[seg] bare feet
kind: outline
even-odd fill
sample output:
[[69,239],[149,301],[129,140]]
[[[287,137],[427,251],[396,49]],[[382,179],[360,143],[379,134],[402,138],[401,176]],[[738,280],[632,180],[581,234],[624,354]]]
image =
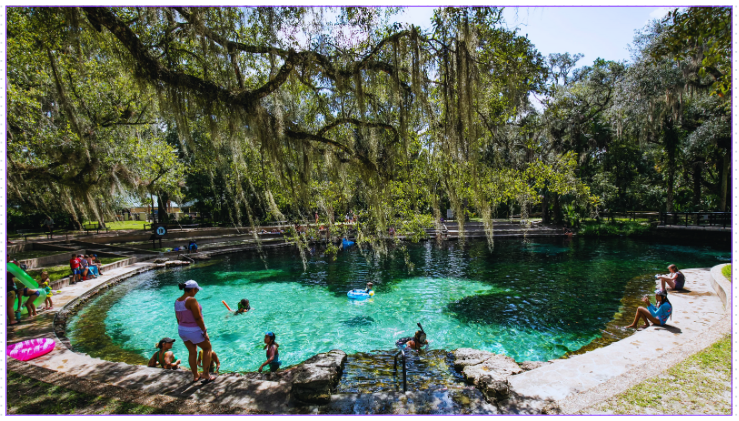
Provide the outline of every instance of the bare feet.
[[625,328],[629,329],[629,328],[633,329],[638,327],[634,324],[632,324],[625,327]]
[[649,326],[650,328],[650,324],[648,322],[644,322],[646,323],[641,327],[644,329],[648,328]]

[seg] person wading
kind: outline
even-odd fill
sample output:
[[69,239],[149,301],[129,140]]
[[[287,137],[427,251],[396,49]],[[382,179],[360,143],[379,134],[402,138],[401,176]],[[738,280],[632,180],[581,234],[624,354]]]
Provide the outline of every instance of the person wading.
[[[195,280],[189,280],[183,284],[179,284],[179,289],[184,291],[183,295],[175,301],[175,309],[178,326],[178,332],[189,352],[188,362],[194,377],[193,382],[200,380],[205,384],[215,380],[216,376],[211,376],[209,372],[210,366],[211,345],[204,322],[202,314],[202,308],[195,298],[195,296],[201,289]],[[197,366],[198,346],[203,350],[203,373],[198,376],[198,364]]]

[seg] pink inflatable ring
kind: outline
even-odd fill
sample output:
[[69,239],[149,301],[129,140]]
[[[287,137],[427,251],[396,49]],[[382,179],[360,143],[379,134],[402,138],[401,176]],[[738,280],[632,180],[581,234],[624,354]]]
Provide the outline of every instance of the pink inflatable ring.
[[7,347],[6,354],[11,357],[21,361],[27,361],[48,353],[54,349],[55,345],[55,341],[50,338],[37,338],[20,342]]

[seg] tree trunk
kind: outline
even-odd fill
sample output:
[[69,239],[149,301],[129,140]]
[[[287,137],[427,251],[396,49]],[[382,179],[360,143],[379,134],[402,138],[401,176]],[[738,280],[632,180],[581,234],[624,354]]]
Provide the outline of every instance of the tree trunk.
[[549,214],[549,195],[547,190],[545,190],[544,189],[541,206],[542,204],[542,223],[547,225],[550,221]]
[[723,165],[720,183],[721,183],[720,190],[720,212],[726,212],[727,198],[728,186],[729,182],[730,162],[730,153],[727,152],[723,158]]
[[674,191],[676,158],[678,139],[678,134],[675,129],[672,120],[666,122],[664,135],[665,137],[665,146],[668,156],[668,184],[666,210],[668,212],[672,212],[674,207]]
[[702,166],[701,162],[697,162],[694,164],[693,181],[693,211],[699,211],[700,209],[702,178]]
[[158,196],[157,204],[158,214],[157,222],[162,223],[168,223],[169,219],[166,207],[166,204],[169,200],[169,194],[164,192],[160,191],[157,196]]
[[553,201],[554,223],[559,225],[562,221],[562,215],[560,203],[558,194],[554,194],[553,197]]

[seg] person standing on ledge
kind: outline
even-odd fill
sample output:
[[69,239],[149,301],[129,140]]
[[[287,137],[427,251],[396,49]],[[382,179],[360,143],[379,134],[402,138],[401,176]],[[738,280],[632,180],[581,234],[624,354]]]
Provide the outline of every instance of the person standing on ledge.
[[684,288],[685,280],[685,276],[678,269],[674,264],[668,265],[668,270],[670,274],[666,276],[658,276],[657,279],[661,281],[661,289],[666,291],[666,284],[670,286],[671,289],[676,290],[681,290]]
[[[175,301],[175,309],[178,326],[178,332],[189,352],[188,361],[189,365],[194,377],[193,382],[200,380],[204,384],[214,381],[216,377],[210,375],[209,371],[211,363],[211,352],[212,348],[202,314],[202,307],[195,298],[196,293],[201,290],[196,281],[189,280],[183,284],[179,284],[179,289],[184,291],[183,295]],[[203,350],[203,373],[198,375],[197,355],[198,356],[197,346]]]
[[639,307],[637,310],[634,321],[631,325],[625,326],[628,328],[638,328],[639,319],[644,317],[645,324],[641,327],[646,328],[650,326],[649,322],[651,322],[655,325],[664,326],[669,318],[672,314],[672,308],[671,304],[667,298],[667,293],[664,289],[655,291],[657,307],[650,303],[648,296],[645,295],[642,300],[649,307]]
[[270,372],[275,372],[280,368],[281,362],[279,359],[279,354],[278,349],[279,345],[275,341],[276,338],[274,333],[270,331],[265,333],[265,338],[264,338],[267,360],[259,367],[258,372],[261,373],[265,365],[269,365]]

